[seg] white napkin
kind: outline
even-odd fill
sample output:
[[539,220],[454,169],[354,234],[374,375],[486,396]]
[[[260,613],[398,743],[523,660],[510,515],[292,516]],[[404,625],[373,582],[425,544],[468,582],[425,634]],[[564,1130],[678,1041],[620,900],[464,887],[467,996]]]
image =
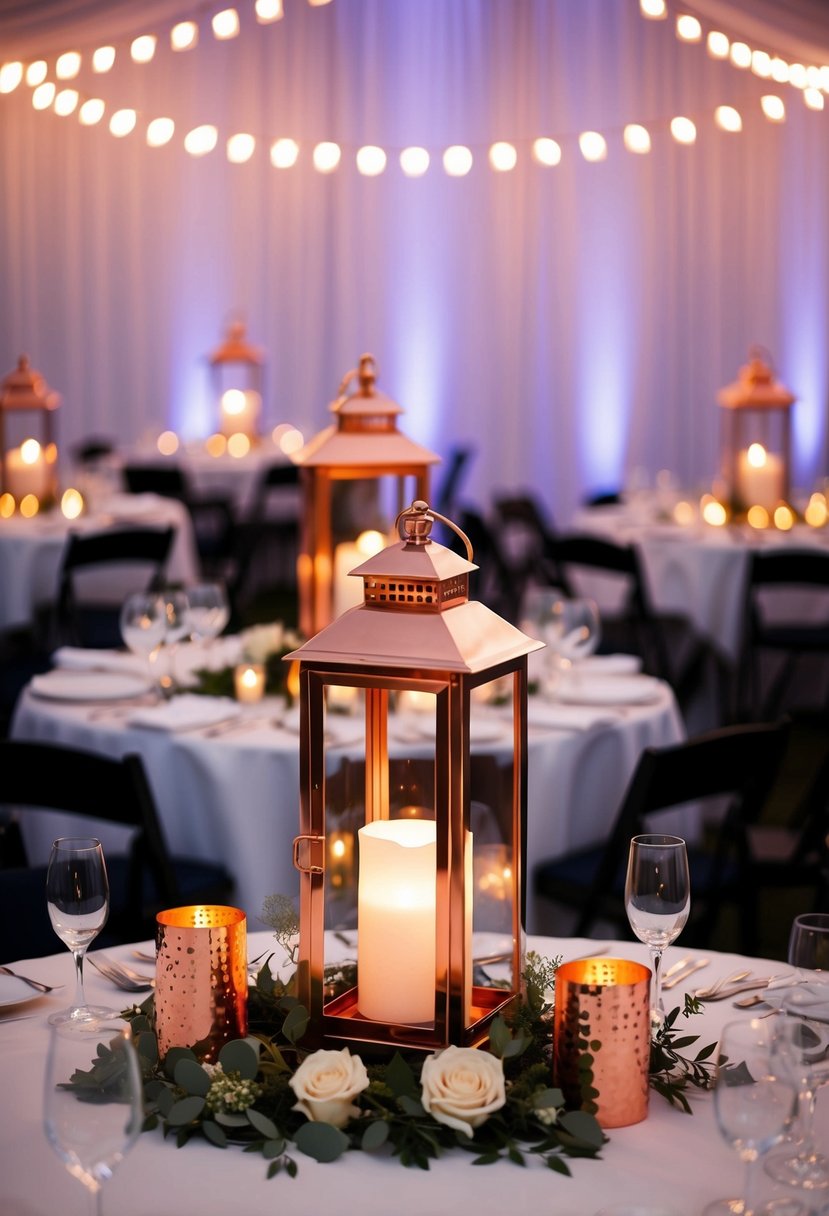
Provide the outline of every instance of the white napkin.
[[129,725],[153,729],[179,732],[211,726],[240,716],[241,706],[230,698],[202,696],[194,694],[181,694],[162,704],[137,710],[128,719]]
[[531,726],[540,726],[573,731],[588,730],[596,726],[609,724],[619,720],[620,715],[611,709],[586,706],[557,704],[540,701],[533,697],[528,704],[528,721]]
[[113,650],[64,646],[57,649],[51,656],[53,664],[60,668],[85,671],[94,670],[135,674],[146,678],[148,670],[146,660],[139,656]]
[[628,675],[640,673],[642,666],[642,660],[640,656],[622,653],[603,655],[592,655],[578,661],[578,667],[579,673],[585,675]]
[[798,996],[798,1011],[801,1016],[829,1023],[829,974],[820,979],[815,978],[815,972],[803,969],[799,969],[787,975],[773,978],[762,997],[765,1003],[778,1009],[782,1007],[795,990]]

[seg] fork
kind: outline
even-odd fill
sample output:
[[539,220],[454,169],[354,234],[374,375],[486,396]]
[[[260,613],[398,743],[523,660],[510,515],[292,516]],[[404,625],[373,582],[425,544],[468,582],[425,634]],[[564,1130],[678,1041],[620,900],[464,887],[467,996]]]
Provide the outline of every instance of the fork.
[[51,986],[13,971],[6,966],[0,966],[0,973],[19,979],[34,989],[42,993],[46,994],[56,990],[56,986]]
[[[104,977],[108,979],[123,991],[132,992],[140,992],[149,991],[154,985],[154,980],[147,978],[138,980],[130,978],[130,975],[111,960],[101,959],[100,955],[88,954],[87,959]],[[139,973],[131,973],[135,976]]]

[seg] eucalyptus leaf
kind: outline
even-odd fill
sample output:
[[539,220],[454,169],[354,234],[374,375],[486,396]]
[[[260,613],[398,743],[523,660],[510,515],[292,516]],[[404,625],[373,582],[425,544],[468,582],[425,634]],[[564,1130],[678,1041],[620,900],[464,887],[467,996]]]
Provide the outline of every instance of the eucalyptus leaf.
[[283,1022],[282,1033],[290,1042],[295,1043],[303,1036],[307,1028],[309,1017],[307,1010],[301,1005],[297,1004],[290,1009]]
[[190,1048],[173,1047],[168,1050],[163,1062],[164,1069],[168,1076],[173,1080],[176,1065],[180,1059],[186,1058],[197,1062],[197,1058],[194,1052]]
[[493,1020],[490,1029],[490,1047],[493,1055],[503,1058],[507,1054],[512,1038],[511,1034],[503,1018],[499,1016]]
[[149,1062],[153,1066],[157,1065],[159,1058],[157,1037],[151,1030],[147,1029],[136,1032],[136,1023],[141,1020],[146,1021],[146,1019],[135,1019],[132,1024],[133,1034],[137,1034],[136,1041],[137,1052],[141,1058]]
[[425,1111],[420,1100],[412,1097],[408,1094],[403,1094],[398,1097],[399,1104],[404,1113],[416,1118],[425,1115]]
[[297,1148],[306,1155],[320,1162],[329,1162],[335,1160],[345,1152],[349,1145],[348,1137],[339,1129],[330,1124],[310,1121],[300,1126],[294,1137]]
[[191,1123],[199,1117],[205,1108],[205,1103],[203,1097],[189,1096],[175,1102],[166,1115],[167,1123],[173,1127],[181,1127]]
[[206,1138],[214,1145],[221,1148],[226,1148],[228,1144],[227,1136],[225,1132],[219,1124],[210,1120],[204,1120],[202,1124],[202,1129]]
[[376,1151],[386,1143],[388,1139],[390,1131],[389,1124],[383,1120],[375,1120],[368,1124],[361,1138],[361,1150],[369,1152]]
[[592,1147],[599,1148],[603,1143],[605,1138],[601,1128],[593,1116],[583,1111],[569,1111],[562,1114],[559,1121],[561,1125],[570,1135]]
[[222,1110],[215,1113],[215,1120],[223,1126],[230,1128],[246,1128],[250,1125],[246,1113],[227,1111]]
[[218,1062],[225,1073],[238,1072],[243,1080],[252,1080],[256,1077],[259,1062],[258,1051],[247,1040],[232,1040],[223,1045],[218,1056]]
[[249,1122],[254,1129],[267,1139],[274,1140],[279,1137],[279,1130],[271,1119],[260,1112],[253,1108],[248,1108],[245,1113]]
[[176,1064],[174,1074],[174,1079],[177,1086],[191,1095],[195,1095],[204,1098],[207,1094],[211,1084],[211,1079],[207,1072],[196,1061],[185,1058],[181,1058]]
[[419,1089],[412,1069],[399,1052],[396,1052],[385,1071],[385,1077],[386,1083],[396,1097],[407,1095],[414,1097],[419,1094]]

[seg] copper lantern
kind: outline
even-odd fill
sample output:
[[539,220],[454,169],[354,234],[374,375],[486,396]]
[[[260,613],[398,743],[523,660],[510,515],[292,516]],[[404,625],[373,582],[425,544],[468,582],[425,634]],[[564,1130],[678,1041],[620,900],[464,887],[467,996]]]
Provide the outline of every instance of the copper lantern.
[[212,385],[212,395],[219,418],[219,428],[225,436],[242,433],[253,443],[259,436],[262,402],[264,357],[262,351],[248,343],[244,324],[237,320],[229,324],[224,341],[209,355]]
[[723,418],[722,473],[732,510],[737,513],[750,512],[754,507],[771,518],[779,505],[788,503],[790,496],[791,468],[791,407],[797,398],[780,382],[775,379],[773,370],[757,347],[750,352],[749,363],[740,368],[738,380],[718,392],[718,403],[724,410]]
[[[430,539],[433,519],[454,526],[419,500],[397,517],[400,539],[355,569],[364,599],[288,657],[299,662],[301,823],[293,858],[300,875],[300,929],[298,995],[310,1012],[310,1035],[320,1044],[353,1042],[434,1050],[450,1044],[472,1046],[485,1041],[492,1018],[517,998],[522,968],[526,805],[527,655],[542,646],[468,596],[468,581],[475,564]],[[469,711],[483,701],[487,722],[498,722],[498,743],[480,739],[480,716]],[[343,704],[359,706],[357,716],[342,717]]]
[[[337,419],[291,457],[300,466],[303,502],[300,561],[298,565],[300,630],[308,638],[331,622],[346,607],[350,607],[348,571],[359,561],[356,537],[363,529],[383,532],[383,507],[379,500],[382,480],[392,480],[393,502],[385,505],[392,519],[410,499],[412,488],[418,500],[428,498],[429,469],[440,457],[404,436],[397,427],[401,407],[376,389],[376,367],[373,355],[362,355],[357,369],[348,372],[330,409]],[[369,493],[368,511],[354,510],[355,494],[345,510],[342,495],[360,487]],[[407,487],[405,478],[414,478],[414,486]],[[355,379],[356,390],[348,392]]]
[[[20,355],[17,367],[0,382],[0,492],[9,493],[19,502],[28,497],[36,498],[38,506],[56,501],[58,487],[54,415],[61,402],[60,396],[48,386],[43,376],[32,368],[26,355]],[[10,446],[8,427],[12,413],[25,417],[25,429],[29,434],[18,447]],[[40,435],[39,440],[31,434],[36,425]]]

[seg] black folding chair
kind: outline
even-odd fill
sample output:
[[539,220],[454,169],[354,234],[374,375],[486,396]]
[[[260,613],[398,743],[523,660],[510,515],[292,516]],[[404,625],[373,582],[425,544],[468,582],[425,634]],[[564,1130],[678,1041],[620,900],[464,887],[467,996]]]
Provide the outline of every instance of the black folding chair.
[[[644,831],[660,831],[659,814],[680,806],[714,799],[727,800],[709,847],[688,847],[692,897],[691,919],[682,937],[690,943],[707,944],[711,939],[722,904],[732,901],[738,909],[744,952],[756,953],[756,892],[752,889],[748,828],[758,821],[783,756],[789,733],[789,723],[751,724],[725,727],[675,745],[643,750],[607,841],[536,865],[532,877],[534,894],[577,912],[574,936],[589,935],[598,921],[609,921],[624,932],[628,927],[623,894],[630,838]],[[554,932],[552,923],[543,931]]]
[[170,856],[143,763],[139,755],[128,755],[119,760],[68,747],[37,742],[0,741],[0,803],[13,809],[11,819],[6,822],[6,849],[0,860],[0,959],[13,959],[53,953],[59,947],[45,907],[45,865],[26,866],[18,846],[16,856],[9,840],[9,824],[20,824],[24,816],[50,810],[135,829],[128,851],[122,855],[105,853],[112,901],[107,925],[97,941],[101,945],[155,937],[155,917],[159,910],[197,903],[225,904],[232,901],[234,880],[220,863]]
[[129,493],[153,493],[178,500],[186,507],[192,520],[197,549],[205,574],[224,575],[224,568],[233,550],[235,516],[232,501],[228,496],[216,493],[199,495],[191,485],[183,470],[174,463],[155,465],[132,464],[124,466],[123,475]]
[[234,569],[229,581],[229,593],[233,611],[232,626],[238,627],[242,622],[245,605],[259,590],[277,588],[294,595],[296,591],[296,567],[299,549],[299,518],[300,512],[299,467],[291,463],[280,462],[268,466],[261,475],[245,518],[236,524],[234,535]]

